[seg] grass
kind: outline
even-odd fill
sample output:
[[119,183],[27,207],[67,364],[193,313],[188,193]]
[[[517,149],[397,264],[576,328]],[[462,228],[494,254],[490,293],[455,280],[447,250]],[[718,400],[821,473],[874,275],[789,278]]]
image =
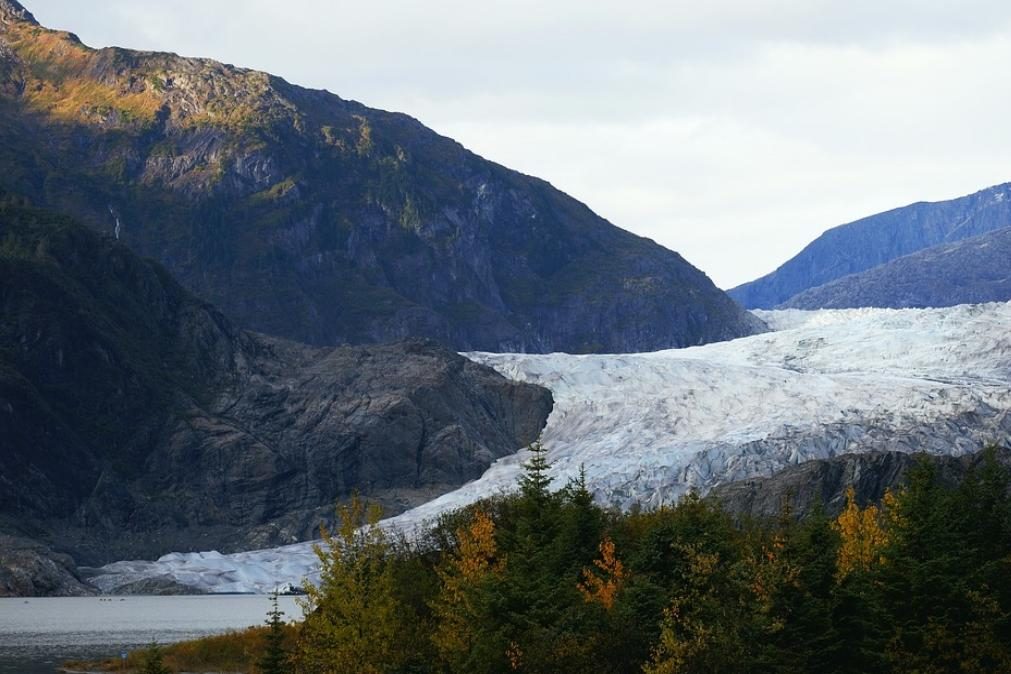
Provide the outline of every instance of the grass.
[[124,87],[111,85],[98,81],[88,74],[88,69],[94,62],[96,52],[77,42],[66,33],[33,28],[15,31],[13,47],[27,64],[32,78],[25,88],[25,98],[31,107],[45,112],[57,119],[76,122],[87,112],[102,114],[115,110],[128,119],[151,122],[162,103],[160,95],[155,90],[132,91]]
[[[267,627],[263,626],[164,646],[160,647],[165,665],[171,672],[214,672],[242,674],[255,674],[257,661],[263,656]],[[148,649],[139,649],[129,653],[125,666],[118,658],[99,661],[72,661],[64,663],[65,668],[74,671],[103,672],[140,672]],[[288,624],[285,628],[287,648],[295,641],[296,627]]]
[[127,120],[136,119],[146,123],[152,122],[162,102],[146,92],[138,93],[128,93],[107,85],[87,79],[67,79],[63,84],[42,81],[26,95],[26,100],[37,109],[45,111],[56,119],[71,121],[80,121],[85,113],[90,111],[99,116],[104,116],[113,111],[117,111]]
[[[120,124],[145,126],[152,124],[167,99],[169,72],[188,64],[177,57],[159,54],[131,57],[124,50],[97,50],[89,48],[69,33],[45,29],[37,26],[13,26],[6,34],[8,41],[23,63],[26,77],[23,100],[30,109],[43,113],[56,121],[92,124],[117,112]],[[207,124],[239,132],[268,126],[290,114],[289,106],[274,93],[271,78],[268,74],[254,71],[241,71],[225,66],[209,65],[187,74],[190,86],[206,103],[183,121],[186,126],[195,127]],[[359,149],[371,147],[370,128],[365,125],[359,131]],[[131,73],[144,82],[138,89],[135,81],[122,75],[120,65],[126,65]],[[126,64],[118,63],[121,58],[132,59]]]

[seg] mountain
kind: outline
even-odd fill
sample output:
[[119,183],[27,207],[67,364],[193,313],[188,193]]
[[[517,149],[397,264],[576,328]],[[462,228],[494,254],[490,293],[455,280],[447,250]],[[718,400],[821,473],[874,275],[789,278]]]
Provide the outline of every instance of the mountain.
[[235,550],[312,538],[321,519],[332,515],[335,501],[356,489],[395,512],[479,476],[491,462],[536,439],[552,407],[551,393],[537,386],[515,383],[432,342],[414,339],[388,345],[315,348],[238,330],[218,310],[182,289],[159,264],[139,259],[125,246],[58,215],[24,206],[19,198],[0,198],[0,533],[37,540],[88,564],[208,547]]
[[883,307],[901,308],[910,307],[939,307],[970,303],[979,303],[1011,300],[1011,273],[1007,267],[1011,256],[1011,228],[1005,228],[953,243],[936,246],[902,257],[860,273],[850,275],[797,294],[782,305],[786,308],[810,309],[827,308]]
[[323,91],[303,89],[274,76],[207,60],[114,48],[91,50],[71,34],[44,29],[15,0],[0,0],[0,185],[39,204],[75,215],[98,231],[114,234],[140,254],[158,259],[181,283],[246,328],[317,345],[379,342],[410,336],[432,337],[458,350],[606,352],[643,351],[729,339],[761,330],[761,326],[678,254],[617,228],[545,182],[486,161],[406,115],[374,110]]
[[948,201],[932,203],[922,202],[876,215],[828,230],[775,271],[761,278],[728,291],[730,295],[746,308],[773,308],[787,302],[797,294],[852,274],[862,272],[915,252],[938,245],[952,243],[1011,226],[1011,183],[989,188],[968,196]]
[[[623,509],[671,504],[691,489],[704,493],[727,483],[764,477],[813,459],[891,451],[947,456],[971,455],[988,444],[1011,445],[1011,303],[922,310],[763,311],[773,332],[723,343],[644,354],[602,355],[473,354],[507,377],[550,388],[556,404],[542,435],[556,489],[582,474],[598,503]],[[111,589],[149,578],[189,578],[203,573],[203,589],[218,591],[262,591],[266,568],[277,581],[297,581],[312,570],[315,559],[310,544],[232,555],[177,554],[158,562],[121,562],[102,569],[93,582]],[[452,510],[515,487],[527,451],[499,459],[477,480],[386,521],[388,526],[409,532]]]

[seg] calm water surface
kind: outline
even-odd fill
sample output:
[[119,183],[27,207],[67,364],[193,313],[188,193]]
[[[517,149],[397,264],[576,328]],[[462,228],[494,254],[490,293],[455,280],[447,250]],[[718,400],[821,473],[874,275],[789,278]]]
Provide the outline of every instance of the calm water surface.
[[[209,595],[174,597],[116,597],[0,599],[0,674],[51,674],[65,661],[71,659],[118,657],[123,650],[130,650],[150,644],[153,640],[163,644],[262,624],[270,607],[269,597],[244,595]],[[281,597],[280,604],[287,620],[301,616],[301,611],[291,597]]]

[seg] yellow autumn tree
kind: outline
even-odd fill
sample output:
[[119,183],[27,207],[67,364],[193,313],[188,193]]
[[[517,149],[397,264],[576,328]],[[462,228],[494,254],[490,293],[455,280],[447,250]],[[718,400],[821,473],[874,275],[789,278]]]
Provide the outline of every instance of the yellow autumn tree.
[[504,563],[498,552],[495,536],[495,523],[487,513],[479,511],[474,514],[470,524],[455,531],[457,544],[454,550],[446,552],[437,570],[442,589],[432,607],[437,623],[432,639],[440,655],[453,671],[467,671],[467,660],[474,647],[476,625],[480,624],[481,612],[478,600],[482,583],[490,577],[501,573]]
[[[848,487],[846,494],[846,506],[833,525],[840,535],[840,546],[837,558],[836,569],[837,578],[841,580],[854,571],[867,571],[880,562],[882,551],[888,540],[887,531],[883,525],[883,515],[877,506],[871,505],[861,509],[856,503],[854,487]],[[891,499],[890,495],[886,495],[886,504]]]
[[609,538],[605,538],[599,545],[600,557],[593,562],[595,569],[585,568],[582,573],[583,580],[576,585],[587,602],[598,603],[608,610],[612,608],[617,594],[623,583],[626,573],[622,562],[617,558],[613,541]]
[[381,514],[378,506],[367,507],[355,494],[350,503],[338,508],[339,526],[335,535],[321,525],[322,543],[313,547],[320,565],[320,584],[315,585],[307,581],[303,587],[307,596],[300,602],[305,616],[293,654],[293,671],[303,674],[385,674],[396,670],[406,658],[399,639],[403,632],[403,612],[395,596],[390,547],[385,534],[378,524]]

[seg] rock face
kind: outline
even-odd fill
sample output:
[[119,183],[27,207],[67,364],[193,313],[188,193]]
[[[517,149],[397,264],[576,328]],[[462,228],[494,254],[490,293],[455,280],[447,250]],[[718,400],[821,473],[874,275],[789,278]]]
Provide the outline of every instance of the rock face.
[[15,0],[0,0],[0,22],[6,23],[12,21],[24,22],[33,25],[37,25],[34,16]]
[[170,578],[158,577],[140,580],[117,587],[112,594],[121,595],[160,596],[170,596],[204,594],[199,588],[183,584]]
[[55,553],[49,548],[34,541],[8,536],[0,535],[0,597],[45,596],[87,596],[97,594],[98,590],[81,579],[73,559],[68,555]]
[[915,252],[938,245],[952,243],[1011,226],[1011,184],[1003,184],[955,200],[933,203],[919,203],[866,218],[825,232],[796,256],[768,275],[727,292],[746,308],[772,308],[786,303],[797,294],[852,274],[862,272]]
[[114,234],[137,252],[159,259],[183,285],[216,305],[243,327],[312,344],[371,343],[422,335],[461,350],[628,352],[690,345],[733,338],[760,330],[762,326],[676,253],[617,228],[545,182],[488,162],[404,115],[375,110],[326,92],[303,89],[272,76],[206,60],[117,49],[90,50],[73,35],[42,29],[10,1],[0,26],[0,184],[45,206],[73,214],[98,231]]
[[784,308],[814,309],[823,308],[887,307],[895,308],[937,307],[1011,300],[1011,274],[1008,269],[1008,262],[1011,258],[1011,228],[1006,228],[954,243],[936,246],[900,258],[858,274],[853,274],[795,295],[784,304]]
[[237,330],[221,313],[187,293],[156,263],[140,260],[123,245],[63,218],[19,205],[9,198],[0,208],[0,529],[42,540],[88,564],[159,555],[170,550],[231,550],[292,542],[312,537],[321,518],[332,514],[334,501],[356,490],[396,512],[479,476],[490,463],[536,439],[552,407],[551,393],[535,385],[519,384],[426,340],[413,339],[389,345],[319,349]]
[[[807,515],[820,503],[830,517],[838,515],[845,506],[847,490],[852,486],[857,501],[861,506],[879,502],[888,490],[896,490],[904,484],[912,467],[919,461],[926,460],[934,463],[941,479],[951,484],[959,483],[970,468],[979,466],[983,460],[983,452],[958,457],[896,452],[873,452],[861,454],[846,454],[828,459],[812,460],[784,469],[769,477],[760,477],[719,485],[710,491],[707,498],[718,502],[730,512],[738,516],[761,518],[773,518],[781,514],[784,504],[788,504],[797,518]],[[998,449],[998,461],[1011,466],[1011,449]]]

